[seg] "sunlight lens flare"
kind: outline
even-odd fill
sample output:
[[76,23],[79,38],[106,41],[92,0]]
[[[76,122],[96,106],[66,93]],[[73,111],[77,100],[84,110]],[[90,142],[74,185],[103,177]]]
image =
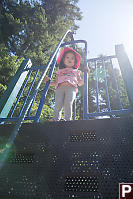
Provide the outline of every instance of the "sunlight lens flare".
[[4,163],[7,158],[8,160],[8,158],[11,154],[15,152],[15,148],[14,143],[12,146],[11,142],[10,144],[8,139],[4,137],[0,137],[0,170],[2,168]]

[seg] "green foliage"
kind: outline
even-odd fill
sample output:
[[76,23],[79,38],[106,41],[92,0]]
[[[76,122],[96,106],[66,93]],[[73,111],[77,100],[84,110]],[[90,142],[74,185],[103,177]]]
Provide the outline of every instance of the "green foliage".
[[7,87],[8,86],[3,86],[0,82],[0,98],[5,91]]
[[0,44],[0,97],[6,89],[8,84],[11,79],[15,74],[23,59],[17,60],[18,58],[17,56],[13,56],[9,53],[7,48],[3,45],[5,44]]
[[62,36],[69,28],[76,29],[75,21],[81,19],[81,14],[80,10],[77,5],[77,0],[71,0],[67,1],[61,0],[52,0],[42,1],[44,0],[36,1],[17,1],[9,0],[11,1],[4,0],[0,5],[0,18],[1,24],[0,22],[1,27],[0,32],[0,42],[5,44],[9,51],[13,53],[19,57],[31,58],[33,64],[38,65],[45,65],[48,61],[52,53]]
[[[47,64],[54,50],[64,33],[69,29],[75,30],[78,28],[75,23],[76,21],[81,19],[81,14],[80,10],[77,5],[78,0],[71,0],[67,1],[61,0],[48,0],[44,1],[42,0],[38,1],[34,0],[24,1],[5,0],[0,2],[0,44],[1,42],[0,51],[0,89],[1,95],[5,90],[9,82],[14,75],[17,70],[19,65],[23,58],[30,58],[34,66],[43,65]],[[51,87],[48,92],[45,105],[44,106],[41,117],[44,118],[51,118],[51,114],[54,106],[54,101],[53,103],[55,88]],[[44,87],[44,82],[40,88],[37,95],[34,106],[33,105],[31,114],[35,115]],[[16,114],[19,112],[27,93],[33,79],[31,75],[28,85],[23,94],[16,110]],[[52,77],[55,78],[55,75]]]
[[53,118],[53,109],[49,107],[49,106],[45,104],[41,113],[40,122],[43,122],[49,120]]

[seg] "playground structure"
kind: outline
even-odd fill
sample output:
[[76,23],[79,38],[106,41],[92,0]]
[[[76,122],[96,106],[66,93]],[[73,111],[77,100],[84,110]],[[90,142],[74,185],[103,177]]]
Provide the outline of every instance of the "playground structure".
[[[99,120],[96,119],[88,120],[92,117],[110,115],[108,116],[133,113],[133,95],[132,86],[133,70],[122,45],[116,45],[116,55],[92,59],[87,60],[87,43],[83,40],[74,40],[72,34],[68,31],[63,37],[53,54],[47,66],[30,67],[32,66],[31,60],[24,60],[0,101],[0,133],[2,146],[0,152],[0,196],[4,198],[15,198],[56,199],[81,198],[90,199],[107,198],[111,199],[118,198],[119,183],[124,182],[133,182],[133,163],[132,158],[133,152],[132,148],[133,140],[132,129],[133,131],[132,117],[103,119]],[[83,43],[85,46],[85,52],[84,65],[93,64],[95,70],[96,90],[96,97],[97,111],[94,113],[88,113],[88,75],[86,71],[84,74],[85,79],[84,90],[84,120],[79,121],[57,122],[40,124],[39,120],[49,86],[49,82],[47,82],[43,91],[35,116],[30,115],[39,89],[44,77],[49,69],[49,77],[51,77],[55,68],[56,56],[60,48],[67,45],[72,45],[74,48],[74,43]],[[117,59],[119,64],[127,92],[131,108],[124,110],[121,100],[112,62],[113,59]],[[108,61],[111,68],[116,90],[119,108],[118,110],[112,110],[110,103],[107,76],[105,68],[105,61]],[[100,60],[104,74],[103,80],[105,84],[105,88],[107,101],[107,110],[101,113],[99,101],[98,62]],[[14,113],[30,77],[34,72],[34,77],[28,90],[27,95],[23,102],[19,115],[14,117]],[[68,33],[70,35],[71,41],[62,43]],[[32,120],[34,123],[21,124],[25,120]],[[37,75],[40,75],[36,84],[34,86]],[[9,122],[12,124],[5,124]]]

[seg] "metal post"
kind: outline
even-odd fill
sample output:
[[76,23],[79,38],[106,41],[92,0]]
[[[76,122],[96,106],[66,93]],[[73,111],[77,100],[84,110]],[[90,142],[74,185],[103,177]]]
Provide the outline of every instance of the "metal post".
[[102,66],[104,70],[104,74],[105,86],[106,95],[107,103],[108,111],[111,111],[110,101],[109,96],[108,86],[107,77],[105,65],[104,59],[102,57]]
[[132,84],[133,86],[133,69],[128,57],[124,49],[124,48],[123,44],[119,44],[121,45],[116,45],[115,48],[116,55],[119,63],[120,68],[122,75],[126,88],[129,100],[132,107],[133,107],[133,89]]
[[[88,118],[88,73],[85,69],[84,72],[84,114],[83,112],[84,118],[82,119],[87,120]],[[87,42],[85,42],[85,53],[84,62],[84,66],[87,66]]]
[[99,99],[99,87],[98,80],[97,67],[97,61],[95,60],[94,62],[96,74],[96,98],[97,108],[97,112],[100,112]]

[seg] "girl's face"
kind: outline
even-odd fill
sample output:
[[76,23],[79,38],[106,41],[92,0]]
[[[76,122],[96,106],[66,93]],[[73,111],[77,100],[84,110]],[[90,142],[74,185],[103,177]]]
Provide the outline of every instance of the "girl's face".
[[72,68],[74,66],[75,62],[75,55],[72,53],[70,52],[66,54],[63,60],[64,63],[67,68]]

